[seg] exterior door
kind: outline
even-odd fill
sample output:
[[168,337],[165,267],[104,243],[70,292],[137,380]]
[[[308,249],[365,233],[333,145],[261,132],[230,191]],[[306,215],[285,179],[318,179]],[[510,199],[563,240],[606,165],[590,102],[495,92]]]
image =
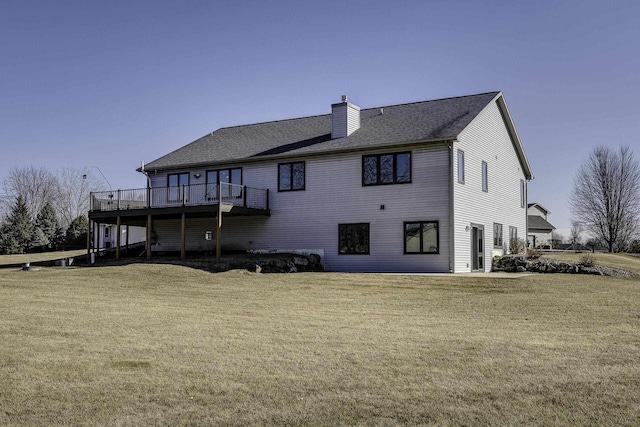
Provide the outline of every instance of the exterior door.
[[185,191],[189,189],[189,173],[179,173],[175,174],[168,174],[168,202],[181,202],[185,199],[187,199]]
[[471,230],[471,249],[472,267],[472,271],[484,271],[484,227],[480,225],[472,225]]

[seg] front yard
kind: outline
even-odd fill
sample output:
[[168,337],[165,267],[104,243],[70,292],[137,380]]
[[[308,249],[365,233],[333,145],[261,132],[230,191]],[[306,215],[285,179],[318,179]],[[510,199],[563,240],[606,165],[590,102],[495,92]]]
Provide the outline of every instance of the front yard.
[[297,425],[394,425],[417,424],[460,425],[637,425],[640,421],[640,284],[638,280],[590,276],[534,275],[516,279],[318,273],[286,275],[263,275],[238,271],[217,274],[171,265],[135,264],[129,266],[60,269],[46,268],[36,272],[0,269],[0,425],[211,425]]

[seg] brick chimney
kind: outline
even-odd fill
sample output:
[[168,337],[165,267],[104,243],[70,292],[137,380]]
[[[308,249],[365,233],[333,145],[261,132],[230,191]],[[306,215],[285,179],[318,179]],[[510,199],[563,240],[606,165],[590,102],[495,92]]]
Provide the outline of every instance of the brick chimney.
[[332,133],[331,135],[332,139],[342,138],[347,136],[359,129],[360,125],[360,108],[357,106],[348,102],[346,95],[342,95],[342,103],[332,104]]

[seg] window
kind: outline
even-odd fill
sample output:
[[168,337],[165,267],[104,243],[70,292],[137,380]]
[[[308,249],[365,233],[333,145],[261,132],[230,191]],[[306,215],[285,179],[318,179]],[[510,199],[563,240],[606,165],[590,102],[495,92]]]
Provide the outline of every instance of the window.
[[489,191],[488,190],[488,166],[486,162],[482,160],[482,190],[485,192]]
[[109,228],[108,226],[104,228],[104,236],[105,238],[109,238],[110,230],[110,226]]
[[367,155],[363,156],[363,186],[406,183],[411,183],[411,152],[374,155]]
[[168,174],[168,187],[177,187],[185,185],[189,185],[189,173],[176,173],[174,174]]
[[460,150],[459,149],[457,153],[458,157],[458,170],[457,168],[458,174],[458,182],[464,184],[465,180],[464,171],[464,151]]
[[510,226],[509,228],[509,232],[510,240],[515,239],[517,239],[517,227],[514,227]]
[[493,224],[493,244],[495,248],[502,248],[503,246],[503,228],[502,224],[494,223]]
[[355,224],[339,224],[339,254],[369,254],[369,223],[357,223]]
[[521,208],[524,208],[526,203],[526,192],[525,181],[521,179],[520,182],[520,194]]
[[217,199],[217,188],[218,182],[229,184],[233,184],[232,186],[224,185],[222,188],[222,197],[242,197],[242,168],[232,168],[230,169],[210,170],[206,172],[206,177],[207,197],[210,199]]
[[180,173],[168,174],[168,200],[171,202],[175,202],[182,201],[184,196],[186,196],[183,186],[189,186],[189,173],[185,172],[186,173]]
[[439,225],[438,221],[421,221],[417,222],[404,222],[404,250],[405,254],[439,254],[439,235],[438,231]]
[[296,191],[305,189],[305,162],[294,162],[292,163],[288,163],[278,164],[278,191]]

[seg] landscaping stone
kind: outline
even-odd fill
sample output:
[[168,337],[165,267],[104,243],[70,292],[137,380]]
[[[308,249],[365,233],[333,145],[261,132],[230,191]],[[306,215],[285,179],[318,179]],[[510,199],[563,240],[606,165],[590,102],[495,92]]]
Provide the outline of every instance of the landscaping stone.
[[513,255],[500,256],[493,259],[493,271],[512,272],[560,273],[571,274],[584,274],[619,277],[636,277],[634,273],[606,266],[596,265],[587,265],[579,263],[555,260],[544,258],[527,258],[523,256]]

